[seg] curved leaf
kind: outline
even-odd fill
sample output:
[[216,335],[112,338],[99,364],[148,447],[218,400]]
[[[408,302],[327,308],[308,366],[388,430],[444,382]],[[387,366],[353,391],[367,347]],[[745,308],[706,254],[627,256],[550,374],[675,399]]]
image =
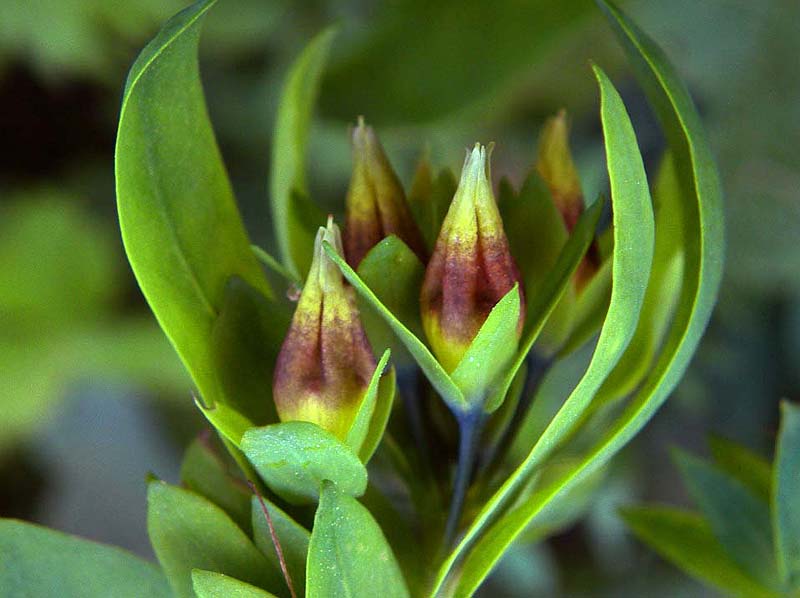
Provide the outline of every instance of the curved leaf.
[[383,354],[376,367],[366,391],[362,399],[357,412],[345,439],[345,443],[352,448],[354,452],[359,453],[369,431],[373,416],[375,412],[381,378],[387,366],[391,352],[388,348]]
[[191,576],[194,590],[198,598],[276,598],[274,595],[264,590],[220,573],[198,569],[193,569]]
[[175,594],[180,597],[194,598],[191,575],[193,569],[210,569],[264,587],[282,587],[283,581],[280,571],[265,558],[240,528],[218,507],[192,492],[158,481],[151,481],[148,486],[148,508],[147,525],[151,543]]
[[334,596],[344,598],[357,598],[377,595],[387,598],[408,598],[409,594],[399,566],[383,533],[368,510],[355,499],[337,489],[333,482],[324,482],[309,546],[307,590],[306,598],[329,598]]
[[[682,185],[681,226],[685,259],[680,298],[671,329],[656,363],[618,419],[610,425],[600,440],[588,450],[578,464],[503,517],[493,528],[494,538],[488,537],[481,541],[486,550],[495,551],[494,543],[507,543],[547,505],[601,467],[643,427],[673,390],[688,366],[710,317],[720,284],[723,258],[723,223],[720,186],[715,165],[697,113],[689,95],[660,49],[617,9],[598,0],[624,47],[667,135]],[[480,551],[476,548],[470,557],[480,563]]]
[[197,49],[201,22],[214,1],[202,0],[173,17],[142,52],[129,73],[122,102],[115,156],[116,191],[123,242],[136,278],[159,323],[178,352],[204,399],[211,404],[225,397],[213,365],[211,333],[220,308],[226,282],[234,274],[268,297],[271,292],[253,254],[233,198],[233,194],[207,114],[197,63]]
[[165,577],[157,567],[121,549],[96,543],[25,522],[0,518],[0,587],[4,596],[29,596],[39,598],[79,598],[111,595],[121,598],[137,598],[143,596],[155,598],[168,598],[171,593]]
[[270,193],[275,236],[282,260],[294,278],[303,278],[310,265],[317,228],[324,225],[324,216],[308,198],[305,167],[307,146],[313,110],[319,88],[321,74],[335,33],[332,27],[317,35],[307,46],[292,66],[283,88],[277,113],[273,141],[270,174]]
[[[535,471],[580,421],[595,394],[618,361],[634,333],[643,301],[652,259],[654,230],[652,209],[646,176],[633,129],[621,99],[611,83],[598,67],[594,67],[601,93],[601,116],[606,144],[606,154],[613,206],[614,228],[613,280],[611,302],[592,359],[578,384],[538,440],[528,455],[481,511],[462,540],[442,567],[437,578],[437,587],[441,587],[451,567],[516,492],[527,482]],[[496,525],[500,532],[489,529],[489,541],[479,544],[464,564],[455,595],[471,595],[514,539],[528,525],[526,520],[509,522],[501,519]]]

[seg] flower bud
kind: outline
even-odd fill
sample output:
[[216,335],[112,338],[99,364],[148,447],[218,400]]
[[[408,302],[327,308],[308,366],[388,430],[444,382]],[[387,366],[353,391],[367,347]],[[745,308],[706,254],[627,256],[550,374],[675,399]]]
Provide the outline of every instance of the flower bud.
[[353,421],[376,366],[373,354],[361,323],[352,288],[346,285],[339,269],[325,253],[322,243],[327,241],[341,252],[341,239],[338,227],[329,219],[327,227],[319,229],[315,242],[313,260],[289,329],[278,356],[273,382],[273,396],[281,421],[300,420],[314,422],[343,440]]
[[[569,146],[569,125],[563,108],[557,115],[548,119],[543,128],[540,138],[535,168],[548,187],[556,207],[560,213],[568,232],[572,232],[584,210],[583,196],[578,175]],[[575,284],[579,289],[592,277],[599,267],[599,257],[597,244],[593,242],[586,256],[582,261],[575,276]]]
[[448,373],[454,370],[496,303],[518,283],[521,305],[518,332],[522,330],[525,314],[523,288],[519,271],[509,251],[508,243],[487,173],[487,149],[477,144],[467,155],[460,182],[443,223],[425,274],[420,298],[423,327],[435,355]]
[[399,237],[424,262],[427,256],[422,236],[414,220],[399,179],[393,170],[373,129],[365,125],[363,118],[359,118],[358,124],[352,132],[353,156],[353,169],[346,200],[346,216],[344,240],[345,255],[349,263],[356,268],[368,251],[384,238],[393,234]]

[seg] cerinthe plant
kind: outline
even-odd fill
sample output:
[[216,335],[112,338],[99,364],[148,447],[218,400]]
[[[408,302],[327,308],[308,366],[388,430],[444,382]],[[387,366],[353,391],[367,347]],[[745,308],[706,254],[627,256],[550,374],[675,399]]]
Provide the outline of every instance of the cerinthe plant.
[[[660,121],[669,144],[651,192],[628,113],[609,78],[596,66],[613,221],[605,231],[596,230],[605,200],[584,197],[569,148],[566,116],[560,113],[545,125],[530,174],[519,190],[502,180],[495,195],[490,174],[490,148],[477,144],[468,151],[459,179],[423,161],[406,193],[374,131],[361,120],[352,130],[353,172],[339,225],[320,211],[309,194],[304,158],[315,96],[333,32],[327,30],[311,42],[289,72],[277,116],[270,186],[278,260],[249,244],[205,108],[197,62],[200,27],[214,0],[201,0],[169,21],[132,66],[124,94],[116,150],[117,199],[124,245],[142,292],[195,382],[198,404],[230,455],[215,453],[210,442],[193,443],[186,454],[182,487],[150,480],[148,530],[169,590],[158,572],[134,561],[116,582],[114,595],[142,595],[132,580],[139,576],[152,586],[147,595],[208,596],[471,596],[517,538],[537,539],[570,519],[602,467],[640,430],[677,385],[708,322],[720,280],[723,239],[720,190],[714,163],[691,98],[660,50],[617,7],[599,1]],[[576,386],[536,437],[519,437],[538,385],[548,368],[596,336],[592,357]],[[520,459],[508,448],[513,444],[526,447]],[[40,534],[21,526],[18,537]]]

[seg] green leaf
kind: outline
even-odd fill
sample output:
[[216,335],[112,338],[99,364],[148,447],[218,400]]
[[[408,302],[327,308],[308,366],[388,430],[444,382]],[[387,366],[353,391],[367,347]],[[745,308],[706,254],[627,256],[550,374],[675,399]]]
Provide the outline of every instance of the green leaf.
[[515,354],[518,343],[517,333],[520,311],[519,284],[515,284],[493,308],[450,377],[461,391],[471,408],[483,408],[490,393],[496,392],[495,388],[503,380],[498,380]]
[[[370,433],[378,404],[381,379],[386,369],[391,352],[388,348],[383,354],[377,365],[357,412],[354,420],[346,436],[345,443],[360,455],[362,449],[367,438]],[[377,414],[379,420],[389,416],[382,412]],[[382,423],[385,430],[386,418]],[[386,406],[381,405],[384,411]],[[381,437],[383,429],[380,433]]]
[[541,285],[533,300],[529,302],[526,325],[523,339],[514,361],[507,373],[504,382],[487,402],[484,410],[491,412],[501,405],[513,380],[549,319],[571,281],[573,275],[591,243],[604,203],[598,200],[581,217],[568,240],[563,247],[555,264]]
[[676,459],[691,495],[709,522],[714,534],[730,557],[753,579],[768,587],[775,587],[778,579],[773,544],[769,504],[755,496],[741,483],[693,456],[681,452],[676,454]]
[[0,594],[10,597],[63,598],[85,598],[110,596],[125,598],[137,598],[142,596],[168,598],[171,594],[165,577],[157,567],[121,549],[92,542],[26,522],[0,518]]
[[337,265],[345,277],[361,296],[365,300],[381,315],[410,353],[438,393],[452,408],[461,409],[468,408],[465,398],[458,388],[424,343],[407,328],[383,303],[328,242],[323,242],[323,246],[327,254]]
[[621,514],[628,527],[639,539],[689,575],[726,593],[743,598],[777,596],[775,594],[757,584],[745,574],[723,549],[713,534],[709,525],[700,515],[671,507],[652,506],[627,508]]
[[436,587],[440,589],[455,562],[485,528],[490,525],[488,534],[469,555],[463,567],[456,591],[457,595],[471,595],[518,534],[524,530],[536,514],[536,510],[528,511],[535,501],[527,501],[495,523],[490,523],[514,494],[528,482],[534,472],[580,422],[592,399],[623,353],[634,332],[643,301],[651,264],[653,248],[653,216],[646,176],[633,129],[621,99],[611,83],[599,68],[594,67],[601,93],[601,116],[606,144],[607,166],[610,180],[614,223],[613,283],[610,305],[591,360],[583,376],[524,460],[483,508],[459,544],[444,563],[437,578]]
[[375,595],[376,591],[384,598],[408,598],[409,594],[399,566],[383,533],[367,509],[346,493],[339,490],[334,483],[326,481],[323,486],[319,506],[316,513],[309,549],[308,561],[307,598],[329,598],[335,596],[345,598],[367,598]]
[[[358,275],[390,312],[419,339],[423,335],[419,309],[419,297],[425,269],[419,259],[404,242],[393,234],[381,241],[370,250],[358,266]],[[371,344],[374,348],[391,347],[396,362],[404,363],[410,361],[411,357],[405,347],[381,314],[368,300],[360,297],[359,305],[362,319]],[[387,272],[391,272],[391,276],[387,276]]]
[[[310,537],[310,533],[287,514],[267,499],[263,498],[264,503],[269,513],[278,538],[288,571],[298,596],[303,596],[305,591],[306,564]],[[251,501],[252,525],[254,540],[256,545],[276,567],[280,567],[280,562],[272,539],[267,520],[264,514],[258,497],[253,496]]]
[[359,459],[366,465],[378,447],[383,438],[394,403],[396,391],[396,373],[394,367],[391,367],[388,373],[380,378],[375,408],[369,426],[368,432],[359,452]]
[[291,318],[291,313],[282,309],[280,304],[268,301],[264,296],[238,277],[233,277],[227,283],[220,313],[213,326],[211,339],[213,362],[226,397],[227,405],[245,416],[256,425],[264,425],[279,420],[271,392],[274,366]]
[[794,588],[800,588],[800,407],[785,400],[781,405],[781,426],[776,449],[773,483],[772,519],[775,533],[777,563],[782,578]]
[[194,569],[191,574],[193,588],[198,598],[275,598],[274,594],[220,573],[198,569]]
[[171,19],[140,55],[129,74],[122,103],[116,147],[115,166],[117,201],[124,245],[136,278],[153,312],[182,359],[204,399],[210,403],[225,399],[213,362],[212,329],[222,304],[225,286],[230,276],[237,276],[268,297],[271,292],[249,245],[207,114],[198,70],[197,47],[202,19],[213,4],[213,0],[197,2]]
[[156,480],[148,484],[148,531],[153,548],[176,595],[180,597],[194,598],[191,575],[192,569],[210,569],[264,587],[281,587],[284,582],[280,573],[258,550],[246,535],[220,508],[192,492]]
[[[423,183],[418,183],[416,174],[408,194],[408,203],[416,222],[425,241],[428,251],[432,252],[448,208],[457,188],[457,182],[452,172],[448,169],[442,169],[435,179],[429,178]],[[418,174],[422,168],[427,170],[426,176],[431,177],[430,166],[427,162],[427,157],[423,157],[424,164],[418,166]]]
[[680,228],[680,188],[672,159],[668,154],[662,162],[654,188],[653,198],[655,214],[655,244],[653,264],[644,303],[636,332],[618,366],[605,382],[595,402],[595,408],[626,395],[633,391],[647,373],[666,334],[670,318],[674,311],[679,296],[683,262],[682,249],[682,232]]
[[610,302],[613,264],[611,259],[606,259],[601,265],[599,269],[588,282],[571,306],[571,318],[569,334],[558,350],[557,359],[564,359],[583,346],[594,336],[601,327]]
[[290,271],[279,261],[259,246],[255,245],[251,245],[251,249],[260,262],[271,271],[283,278],[285,282],[296,285],[302,285],[302,281]]
[[243,437],[241,447],[264,481],[274,492],[292,504],[301,504],[315,501],[319,498],[320,486],[324,479],[336,482],[341,491],[356,496],[363,494],[367,483],[367,471],[353,450],[334,436],[312,422],[291,421],[248,430]]
[[233,444],[237,448],[241,446],[242,438],[246,431],[254,426],[252,422],[239,412],[223,403],[217,403],[211,407],[206,407],[196,398],[195,403],[207,419],[222,436]]
[[319,211],[308,198],[306,175],[306,153],[313,110],[319,88],[320,78],[335,32],[332,27],[317,35],[308,45],[292,65],[283,88],[277,113],[273,141],[273,150],[270,173],[270,192],[275,235],[282,260],[295,279],[305,275],[311,263],[314,237],[318,226],[324,225],[324,214],[315,214]]
[[213,450],[207,441],[198,438],[190,444],[183,458],[180,477],[183,485],[188,489],[204,497],[225,511],[237,524],[244,531],[249,534],[251,521],[250,510],[250,499],[251,493],[242,481],[231,476],[222,460]]
[[739,444],[717,436],[711,436],[708,441],[714,461],[718,469],[736,479],[757,497],[765,502],[769,503],[771,499],[772,469],[771,464],[765,459]]

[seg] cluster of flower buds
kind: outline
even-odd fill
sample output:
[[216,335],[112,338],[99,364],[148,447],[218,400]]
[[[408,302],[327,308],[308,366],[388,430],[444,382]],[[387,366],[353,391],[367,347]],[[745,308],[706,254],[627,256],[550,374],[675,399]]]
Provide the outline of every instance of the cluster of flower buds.
[[[363,328],[351,288],[322,247],[324,240],[337,249],[354,269],[375,245],[389,235],[396,235],[427,265],[419,299],[421,321],[431,350],[446,372],[454,371],[496,304],[517,284],[521,305],[517,333],[521,334],[525,316],[524,283],[510,249],[491,183],[489,160],[491,149],[477,144],[467,154],[458,185],[429,257],[401,184],[372,128],[361,119],[352,131],[353,171],[346,199],[346,215],[343,243],[332,219],[317,234],[313,262],[278,360],[274,381],[274,397],[281,420],[310,420],[342,438],[351,424],[375,368],[375,360]],[[563,112],[547,122],[541,141],[536,169],[548,186],[568,230],[572,230],[584,207],[579,181],[567,144],[567,125]],[[581,276],[588,279],[590,262]]]

